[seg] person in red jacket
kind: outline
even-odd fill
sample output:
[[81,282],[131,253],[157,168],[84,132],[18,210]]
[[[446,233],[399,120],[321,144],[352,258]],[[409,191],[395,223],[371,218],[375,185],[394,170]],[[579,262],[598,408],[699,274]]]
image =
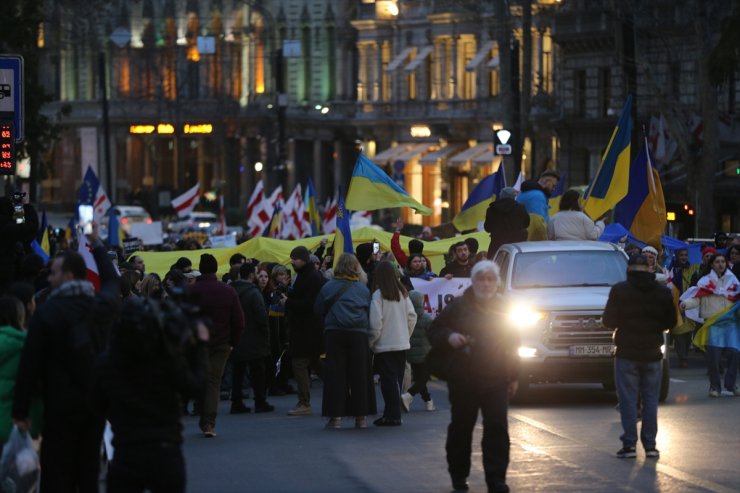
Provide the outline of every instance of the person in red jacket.
[[193,302],[200,308],[202,316],[210,322],[210,338],[208,344],[208,374],[205,394],[201,411],[199,426],[206,438],[216,437],[215,427],[219,401],[220,385],[226,362],[233,349],[237,344],[244,329],[244,317],[237,292],[230,286],[220,282],[216,276],[219,264],[212,254],[201,254],[199,268],[201,275],[189,289]]

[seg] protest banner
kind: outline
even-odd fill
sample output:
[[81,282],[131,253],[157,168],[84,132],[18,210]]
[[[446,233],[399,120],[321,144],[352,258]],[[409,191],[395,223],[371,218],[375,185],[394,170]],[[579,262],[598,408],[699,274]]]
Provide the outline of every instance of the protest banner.
[[461,296],[466,289],[470,286],[471,282],[469,278],[453,278],[449,280],[443,277],[438,277],[428,281],[418,278],[410,278],[415,290],[421,292],[424,296],[424,300],[423,305],[426,312],[434,319],[444,308],[448,304],[456,297]]

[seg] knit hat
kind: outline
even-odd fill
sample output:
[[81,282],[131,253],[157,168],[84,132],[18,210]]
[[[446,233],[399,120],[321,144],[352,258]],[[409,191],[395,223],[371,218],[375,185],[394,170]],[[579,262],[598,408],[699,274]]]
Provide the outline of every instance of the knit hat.
[[356,256],[361,265],[365,265],[372,255],[373,249],[372,243],[364,243],[356,246]]
[[643,247],[641,251],[643,254],[646,253],[651,253],[656,256],[658,256],[658,250],[653,247],[649,245],[648,245],[644,247]]
[[496,198],[501,199],[508,198],[515,199],[517,195],[517,191],[515,188],[511,187],[504,187],[500,192],[498,197]]
[[205,253],[200,256],[199,268],[198,270],[203,274],[215,274],[218,269],[218,263],[216,259],[213,255]]
[[704,247],[701,252],[703,258],[707,253],[711,253],[713,255],[717,254],[717,250],[715,248],[708,246],[706,247]]
[[413,239],[409,241],[409,253],[412,254],[416,253],[419,254],[423,253],[424,245],[425,244],[421,241],[416,239]]
[[310,262],[310,258],[311,252],[304,246],[297,246],[292,250],[290,254],[290,258],[296,260],[301,260],[307,264]]

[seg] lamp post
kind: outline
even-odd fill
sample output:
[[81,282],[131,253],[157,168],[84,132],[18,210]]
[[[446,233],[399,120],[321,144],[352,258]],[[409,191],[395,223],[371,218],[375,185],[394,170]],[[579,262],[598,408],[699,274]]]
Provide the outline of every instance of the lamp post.
[[502,156],[501,166],[504,162],[504,156],[511,155],[512,153],[512,146],[508,143],[512,135],[510,131],[506,129],[502,128],[494,131],[494,154],[497,155]]

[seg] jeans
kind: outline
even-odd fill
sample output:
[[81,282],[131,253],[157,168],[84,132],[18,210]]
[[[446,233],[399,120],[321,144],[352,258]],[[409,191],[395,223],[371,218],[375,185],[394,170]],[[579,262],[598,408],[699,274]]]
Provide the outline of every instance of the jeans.
[[231,352],[231,347],[227,344],[216,346],[208,347],[208,369],[206,389],[199,423],[200,429],[204,431],[215,427],[217,413],[219,403],[221,382],[225,366]]
[[478,411],[481,410],[483,417],[483,434],[481,445],[486,482],[490,487],[497,482],[505,482],[509,462],[510,442],[508,431],[508,386],[504,384],[487,388],[478,388],[474,385],[464,386],[448,383],[451,408],[451,421],[448,427],[446,446],[446,454],[450,476],[454,479],[466,479],[470,472],[473,431],[478,418]]
[[401,401],[400,396],[405,369],[405,350],[384,352],[375,354],[375,366],[380,378],[381,393],[384,401],[384,408],[383,417],[390,419],[397,420],[401,420]]
[[254,395],[254,400],[256,404],[266,404],[266,395],[267,389],[266,384],[265,361],[264,357],[258,359],[243,361],[232,361],[232,372],[233,376],[232,381],[231,399],[232,403],[242,403],[243,397],[242,384],[248,366],[251,384]]
[[720,360],[724,351],[727,356],[728,362],[728,367],[725,373],[725,389],[732,391],[735,389],[738,370],[738,364],[739,354],[737,350],[730,348],[722,348],[714,346],[706,346],[705,351],[705,356],[709,373],[710,385],[711,390],[721,391],[722,387],[719,370],[720,364]]
[[642,398],[642,425],[640,435],[640,440],[645,450],[654,449],[657,432],[657,411],[662,373],[662,360],[646,362],[615,358],[615,379],[618,397],[623,433],[620,438],[625,447],[634,447],[637,442],[637,416],[638,398]]
[[429,372],[425,363],[411,363],[413,385],[406,391],[413,396],[419,393],[425,403],[432,399],[427,387],[427,383],[430,377]]
[[304,357],[292,356],[292,369],[297,386],[298,398],[298,404],[301,405],[310,406],[310,365],[311,359],[308,357]]

